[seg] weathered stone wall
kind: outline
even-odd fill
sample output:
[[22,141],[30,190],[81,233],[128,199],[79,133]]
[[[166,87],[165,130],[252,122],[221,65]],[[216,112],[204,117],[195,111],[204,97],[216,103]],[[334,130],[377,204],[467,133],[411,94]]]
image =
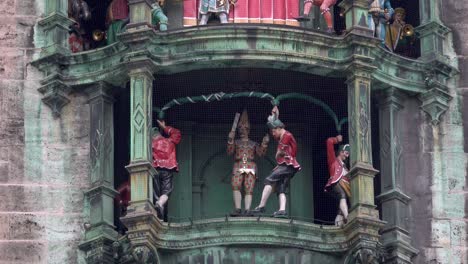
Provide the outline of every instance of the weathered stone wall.
[[42,75],[28,63],[38,55],[41,37],[36,33],[34,26],[43,11],[43,0],[1,0],[0,5],[0,193],[0,263],[78,263],[82,258],[77,246],[83,236],[83,224],[85,217],[83,192],[88,186],[89,124],[89,109],[86,98],[82,95],[72,95],[72,102],[64,108],[60,119],[54,119],[49,108],[41,102],[41,95],[37,90]]
[[460,75],[450,81],[449,93],[453,98],[450,102],[449,108],[442,118],[441,123],[437,126],[430,125],[426,114],[419,110],[419,103],[416,98],[408,99],[403,110],[403,134],[405,150],[405,193],[411,196],[409,223],[413,244],[420,252],[413,262],[418,263],[468,263],[467,220],[468,205],[467,190],[468,112],[468,18],[468,2],[455,0],[441,0],[442,22],[452,30],[445,46],[445,53],[454,63],[459,65],[461,71]]

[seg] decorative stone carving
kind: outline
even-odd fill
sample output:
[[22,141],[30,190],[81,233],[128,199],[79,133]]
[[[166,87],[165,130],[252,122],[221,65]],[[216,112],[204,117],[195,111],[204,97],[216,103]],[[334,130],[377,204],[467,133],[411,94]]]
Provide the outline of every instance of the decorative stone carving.
[[447,92],[437,87],[435,87],[420,95],[419,98],[422,102],[421,109],[425,112],[430,116],[431,122],[434,126],[439,124],[441,115],[448,109],[448,104],[452,97]]
[[386,253],[383,248],[379,245],[374,249],[368,248],[362,248],[349,255],[345,263],[350,264],[377,264],[384,263],[386,255]]
[[132,255],[136,263],[147,264],[153,264],[158,263],[154,253],[153,252],[149,247],[145,246],[138,246],[133,249]]
[[61,109],[70,102],[68,95],[71,90],[71,88],[60,80],[55,80],[48,83],[39,88],[38,91],[41,92],[44,96],[42,99],[43,102],[52,109],[53,117],[60,117]]

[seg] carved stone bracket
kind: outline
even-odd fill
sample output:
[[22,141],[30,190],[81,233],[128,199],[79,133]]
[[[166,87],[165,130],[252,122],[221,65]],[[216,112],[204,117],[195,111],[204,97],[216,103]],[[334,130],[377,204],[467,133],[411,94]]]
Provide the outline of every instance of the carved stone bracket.
[[438,87],[434,87],[426,92],[419,96],[420,101],[422,102],[421,109],[428,114],[430,118],[433,125],[438,125],[440,122],[440,118],[443,113],[447,110],[449,106],[449,102],[452,98],[452,96],[443,90]]
[[61,109],[70,102],[68,95],[72,89],[67,85],[59,80],[54,80],[39,88],[38,91],[42,93],[44,96],[42,99],[43,102],[52,109],[52,114],[53,112],[54,117],[60,117]]

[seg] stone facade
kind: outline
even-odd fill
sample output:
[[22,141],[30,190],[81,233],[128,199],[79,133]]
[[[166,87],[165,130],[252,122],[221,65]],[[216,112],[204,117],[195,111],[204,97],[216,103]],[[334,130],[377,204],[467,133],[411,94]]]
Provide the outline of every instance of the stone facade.
[[71,95],[70,107],[64,110],[60,119],[54,118],[50,110],[41,100],[41,95],[37,90],[43,75],[29,63],[39,55],[41,42],[37,36],[35,27],[38,20],[43,13],[44,1],[0,0],[0,45],[1,49],[0,60],[0,201],[0,263],[80,263],[83,258],[77,246],[83,237],[87,206],[84,203],[84,190],[88,189],[89,139],[89,109],[86,96],[80,95]]
[[[60,110],[60,117],[55,116],[51,108],[43,102],[44,96],[38,91],[45,76],[30,63],[39,57],[45,41],[36,24],[45,13],[45,0],[2,0],[0,4],[0,47],[2,51],[0,55],[0,199],[0,263],[85,263],[85,255],[77,246],[85,239],[85,225],[90,222],[89,205],[85,196],[91,187],[92,176],[90,170],[90,117],[89,94],[73,91],[67,94],[68,104]],[[396,184],[409,199],[403,198],[404,204],[398,223],[408,231],[411,243],[420,253],[413,259],[413,263],[468,263],[468,198],[467,189],[468,165],[468,28],[467,24],[468,2],[449,0],[430,0],[433,5],[445,5],[440,9],[442,22],[452,30],[448,35],[443,50],[450,64],[459,68],[460,74],[448,81],[448,93],[452,98],[438,124],[433,124],[428,114],[420,109],[422,103],[410,93],[399,96],[398,117],[394,121],[400,130],[399,139],[402,150],[401,181]]]

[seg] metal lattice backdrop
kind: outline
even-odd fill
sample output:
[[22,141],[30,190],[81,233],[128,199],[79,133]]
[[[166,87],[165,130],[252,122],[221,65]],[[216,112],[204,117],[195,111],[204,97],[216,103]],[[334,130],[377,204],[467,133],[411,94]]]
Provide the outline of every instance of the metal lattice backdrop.
[[[153,106],[161,107],[175,98],[222,92],[227,93],[251,91],[257,91],[271,94],[275,96],[281,94],[295,92],[313,97],[325,103],[335,112],[339,119],[347,116],[347,100],[346,87],[344,79],[318,77],[296,72],[275,70],[253,69],[219,69],[198,71],[171,75],[164,75],[156,76],[154,85]],[[301,149],[310,153],[310,160],[298,160],[305,166],[312,165],[312,175],[301,175],[301,177],[312,177],[313,201],[303,201],[303,203],[314,203],[313,219],[317,220],[332,221],[337,212],[337,202],[327,194],[322,191],[328,177],[328,170],[326,162],[326,138],[337,134],[335,123],[324,109],[304,100],[285,100],[280,103],[280,117],[287,127],[298,139],[302,143]],[[216,102],[191,104],[175,106],[167,110],[165,118],[168,124],[179,125],[189,122],[196,123],[205,130],[196,132],[221,140],[225,140],[229,131],[218,127],[229,127],[232,122],[235,113],[247,109],[252,126],[251,139],[260,142],[262,136],[268,132],[265,123],[272,106],[269,100],[261,100],[257,98],[238,98]],[[200,145],[195,144],[193,148],[204,148],[206,152],[219,152],[218,147],[207,141]],[[260,181],[257,182],[256,192],[261,192],[263,185],[261,180],[270,171],[259,171]],[[229,183],[230,171],[219,171],[224,182]],[[232,200],[229,186],[225,191],[227,201]],[[347,140],[347,124],[343,124],[343,137]],[[269,149],[273,151],[277,144],[271,141]],[[220,163],[222,157],[212,157],[214,162]],[[198,171],[196,167],[192,173],[192,178],[197,176]],[[269,202],[273,208],[277,206],[273,200]],[[225,211],[230,211],[232,206],[230,203]],[[294,216],[301,218],[300,212],[296,212]],[[154,113],[154,123],[158,114]],[[259,201],[254,198],[254,206]],[[297,198],[298,194],[291,194]]]

